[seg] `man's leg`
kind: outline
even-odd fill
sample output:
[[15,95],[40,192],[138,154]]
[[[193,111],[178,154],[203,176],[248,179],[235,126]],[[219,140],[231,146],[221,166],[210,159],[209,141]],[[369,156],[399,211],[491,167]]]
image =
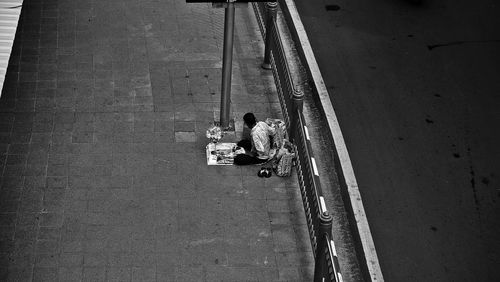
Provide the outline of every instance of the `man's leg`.
[[236,155],[234,159],[234,164],[237,165],[246,165],[257,164],[265,162],[267,160],[263,160],[256,157],[250,156],[246,154],[238,154],[240,155]]
[[241,147],[245,149],[245,151],[250,152],[251,150],[252,144],[251,146],[251,141],[248,139],[244,139],[240,141],[237,144],[237,146]]

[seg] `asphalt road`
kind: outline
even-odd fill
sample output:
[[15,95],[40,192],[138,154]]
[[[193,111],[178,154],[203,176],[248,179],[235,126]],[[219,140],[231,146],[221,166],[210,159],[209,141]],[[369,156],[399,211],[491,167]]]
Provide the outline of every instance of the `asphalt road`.
[[384,276],[386,281],[500,281],[500,101],[500,5],[492,0],[465,1],[461,0],[424,1],[417,5],[408,0],[313,0],[295,1],[307,32],[338,116],[358,181]]

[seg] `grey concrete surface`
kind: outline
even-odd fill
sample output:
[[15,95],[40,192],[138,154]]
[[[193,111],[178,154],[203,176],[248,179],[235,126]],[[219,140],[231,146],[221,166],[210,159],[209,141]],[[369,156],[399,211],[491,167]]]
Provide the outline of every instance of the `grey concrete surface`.
[[421,4],[400,0],[362,1],[313,1],[295,1],[328,88],[344,134],[365,206],[384,276],[387,281],[494,281],[499,279],[500,245],[500,186],[499,182],[500,104],[499,92],[500,54],[499,5],[493,1],[438,1],[422,0]]
[[[213,120],[218,118],[222,45],[223,10],[211,8],[210,4],[187,4],[182,1],[129,0],[119,1],[25,0],[14,50],[0,104],[0,281],[311,281],[313,260],[297,179],[272,177],[267,179],[257,177],[258,167],[206,166],[205,131]],[[236,15],[235,54],[232,91],[232,116],[236,119],[237,132],[225,137],[224,141],[235,141],[242,132],[241,116],[251,110],[261,119],[281,116],[271,73],[260,69],[263,44],[251,9],[238,9]]]

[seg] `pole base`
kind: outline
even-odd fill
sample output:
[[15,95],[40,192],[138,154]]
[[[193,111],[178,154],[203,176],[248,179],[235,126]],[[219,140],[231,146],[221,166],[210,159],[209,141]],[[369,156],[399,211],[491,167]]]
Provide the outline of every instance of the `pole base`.
[[[235,124],[234,119],[230,119],[228,123],[228,126],[226,127],[221,128],[222,130],[227,132],[231,131],[234,132],[235,130]],[[219,126],[221,125],[220,121],[214,121],[214,125]]]
[[272,68],[270,63],[263,63],[262,62],[261,67],[266,70],[271,70]]

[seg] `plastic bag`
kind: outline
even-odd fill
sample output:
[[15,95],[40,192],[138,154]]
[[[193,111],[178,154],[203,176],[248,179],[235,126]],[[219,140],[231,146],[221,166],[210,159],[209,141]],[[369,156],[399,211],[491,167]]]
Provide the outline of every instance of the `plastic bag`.
[[[277,160],[274,166],[274,170],[276,175],[282,177],[286,177],[291,175],[292,168],[294,159],[295,159],[295,153],[292,146],[284,146],[278,151],[276,160]],[[290,145],[291,145],[288,141],[284,140]]]
[[287,134],[286,125],[283,120],[279,119],[275,119],[267,118],[265,122],[270,126],[274,128],[275,130],[275,134],[273,137],[273,142],[272,147],[276,148],[280,148],[284,145],[284,141],[287,137]]

